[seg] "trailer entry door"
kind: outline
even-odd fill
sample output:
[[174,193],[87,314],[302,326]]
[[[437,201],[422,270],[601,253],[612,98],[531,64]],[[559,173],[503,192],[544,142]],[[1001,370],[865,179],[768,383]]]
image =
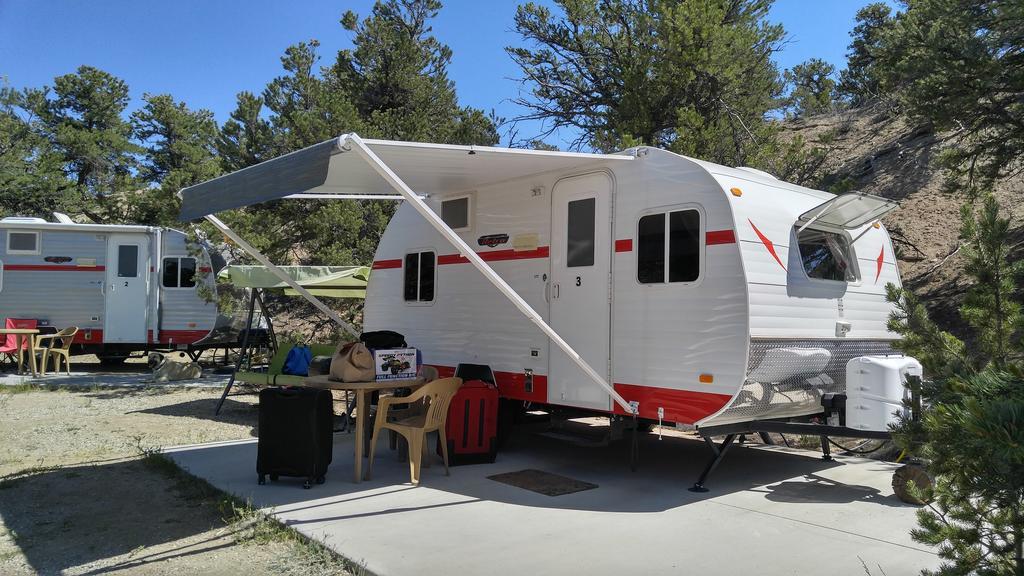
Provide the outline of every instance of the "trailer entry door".
[[[602,172],[559,180],[552,193],[552,221],[550,259],[551,270],[550,301],[550,324],[587,363],[607,379],[610,329],[610,305],[609,301],[611,246],[610,200],[612,184],[608,175]],[[589,382],[589,377],[559,348],[551,346],[548,382],[548,402],[555,404],[605,410],[610,410],[610,398],[605,391]]]
[[103,343],[137,343],[142,344],[147,342],[147,324],[149,303],[148,294],[149,275],[148,239],[142,235],[122,234],[111,234],[108,239],[106,269],[104,328]]

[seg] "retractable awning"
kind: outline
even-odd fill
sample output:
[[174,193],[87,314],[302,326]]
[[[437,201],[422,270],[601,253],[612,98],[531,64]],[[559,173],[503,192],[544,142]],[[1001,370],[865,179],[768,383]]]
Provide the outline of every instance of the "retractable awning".
[[[340,298],[365,298],[366,288],[371,268],[364,266],[281,266],[280,269],[314,296]],[[286,295],[297,296],[298,292],[291,288],[265,266],[241,265],[230,265],[221,270],[217,276],[237,287],[265,289],[282,289]]]
[[849,230],[855,229],[877,220],[898,206],[897,202],[861,192],[853,192],[839,195],[803,213],[799,218],[800,231],[814,223],[826,224]]
[[465,258],[584,372],[589,379],[606,391],[610,398],[627,413],[636,415],[638,409],[629,403],[592,367],[510,286],[424,202],[422,195],[466,191],[524,176],[559,170],[580,170],[613,162],[633,161],[633,156],[540,151],[371,140],[365,141],[355,134],[347,134],[339,137],[182,190],[181,219],[186,221],[204,217],[281,280],[349,332],[357,332],[332,310],[212,214],[217,212],[278,199],[329,198],[343,199],[394,198],[406,201]]
[[[399,192],[357,151],[353,151],[349,136],[342,136],[182,190],[181,220],[191,220],[226,210],[283,198],[402,198]],[[631,161],[633,156],[540,151],[476,146],[446,145],[378,140],[361,140],[364,146],[419,196],[470,190],[529,174],[586,167],[610,161]]]

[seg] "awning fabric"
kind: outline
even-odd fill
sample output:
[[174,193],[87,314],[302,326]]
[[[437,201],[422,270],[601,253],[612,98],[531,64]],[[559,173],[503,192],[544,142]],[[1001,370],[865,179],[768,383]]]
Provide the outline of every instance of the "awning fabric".
[[[282,198],[295,194],[352,194],[393,195],[397,192],[367,161],[349,147],[343,136],[181,190],[181,220],[188,221],[226,210]],[[450,145],[374,140],[363,140],[365,144],[417,194],[443,194],[473,190],[486,185],[529,174],[586,167],[609,161],[633,161],[631,155],[555,152],[489,147]]]
[[[364,266],[279,266],[287,275],[310,293],[316,296],[343,298],[365,298],[366,288],[371,268]],[[299,295],[295,290],[289,287],[265,266],[247,265],[232,265],[226,267],[218,273],[218,277],[238,287],[268,289],[283,289],[285,294],[295,296]]]
[[835,226],[850,230],[856,229],[878,219],[898,206],[897,202],[861,192],[852,192],[846,194],[842,194],[823,203],[802,214],[799,219],[801,223],[805,224],[811,222]]

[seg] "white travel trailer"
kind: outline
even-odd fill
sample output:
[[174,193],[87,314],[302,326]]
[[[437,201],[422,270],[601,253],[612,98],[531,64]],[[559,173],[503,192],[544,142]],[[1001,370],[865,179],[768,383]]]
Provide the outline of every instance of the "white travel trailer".
[[[432,195],[426,201],[457,232],[598,371],[604,373],[622,397],[638,404],[640,417],[656,421],[709,426],[822,413],[822,394],[845,392],[845,365],[853,357],[891,353],[885,285],[900,282],[890,238],[876,219],[894,204],[861,195],[838,196],[781,182],[760,171],[729,168],[647,148],[625,152],[634,162],[608,161]],[[586,380],[572,362],[508,303],[409,205],[401,205],[380,242],[366,294],[365,329],[395,329],[421,349],[428,362],[450,372],[461,362],[490,365],[504,397],[542,404],[623,413],[603,391]]]
[[[369,140],[350,134],[181,191],[183,220],[205,217],[227,234],[234,234],[212,213],[275,199],[404,199],[380,241],[367,290],[363,328],[397,330],[444,374],[464,363],[489,366],[504,399],[609,414],[632,414],[651,422],[693,425],[706,436],[728,435],[725,447],[739,433],[767,430],[751,423],[780,423],[820,415],[822,424],[808,433],[856,436],[842,421],[842,409],[822,405],[846,391],[846,367],[853,357],[892,354],[885,285],[901,285],[891,240],[879,221],[896,203],[859,193],[838,196],[783,182],[755,169],[726,167],[643,146],[614,154],[586,154]],[[863,436],[887,434],[876,425],[859,428]]]
[[132,352],[154,348],[178,348],[196,343],[208,335],[217,322],[217,306],[196,289],[204,283],[213,291],[213,274],[196,274],[210,270],[210,259],[205,250],[190,251],[185,234],[176,230],[144,226],[79,224],[58,213],[56,223],[37,218],[8,217],[0,221],[0,317],[36,319],[42,325],[59,329],[69,326],[80,327],[74,343],[104,359],[119,360]]

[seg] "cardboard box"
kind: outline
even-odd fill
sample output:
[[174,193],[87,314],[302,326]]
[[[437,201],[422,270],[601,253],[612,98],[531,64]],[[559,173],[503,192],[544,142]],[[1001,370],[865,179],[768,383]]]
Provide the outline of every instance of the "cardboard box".
[[403,348],[401,349],[382,349],[374,350],[374,359],[376,375],[376,380],[397,380],[412,379],[416,378],[417,367],[416,360],[417,352],[415,348]]

